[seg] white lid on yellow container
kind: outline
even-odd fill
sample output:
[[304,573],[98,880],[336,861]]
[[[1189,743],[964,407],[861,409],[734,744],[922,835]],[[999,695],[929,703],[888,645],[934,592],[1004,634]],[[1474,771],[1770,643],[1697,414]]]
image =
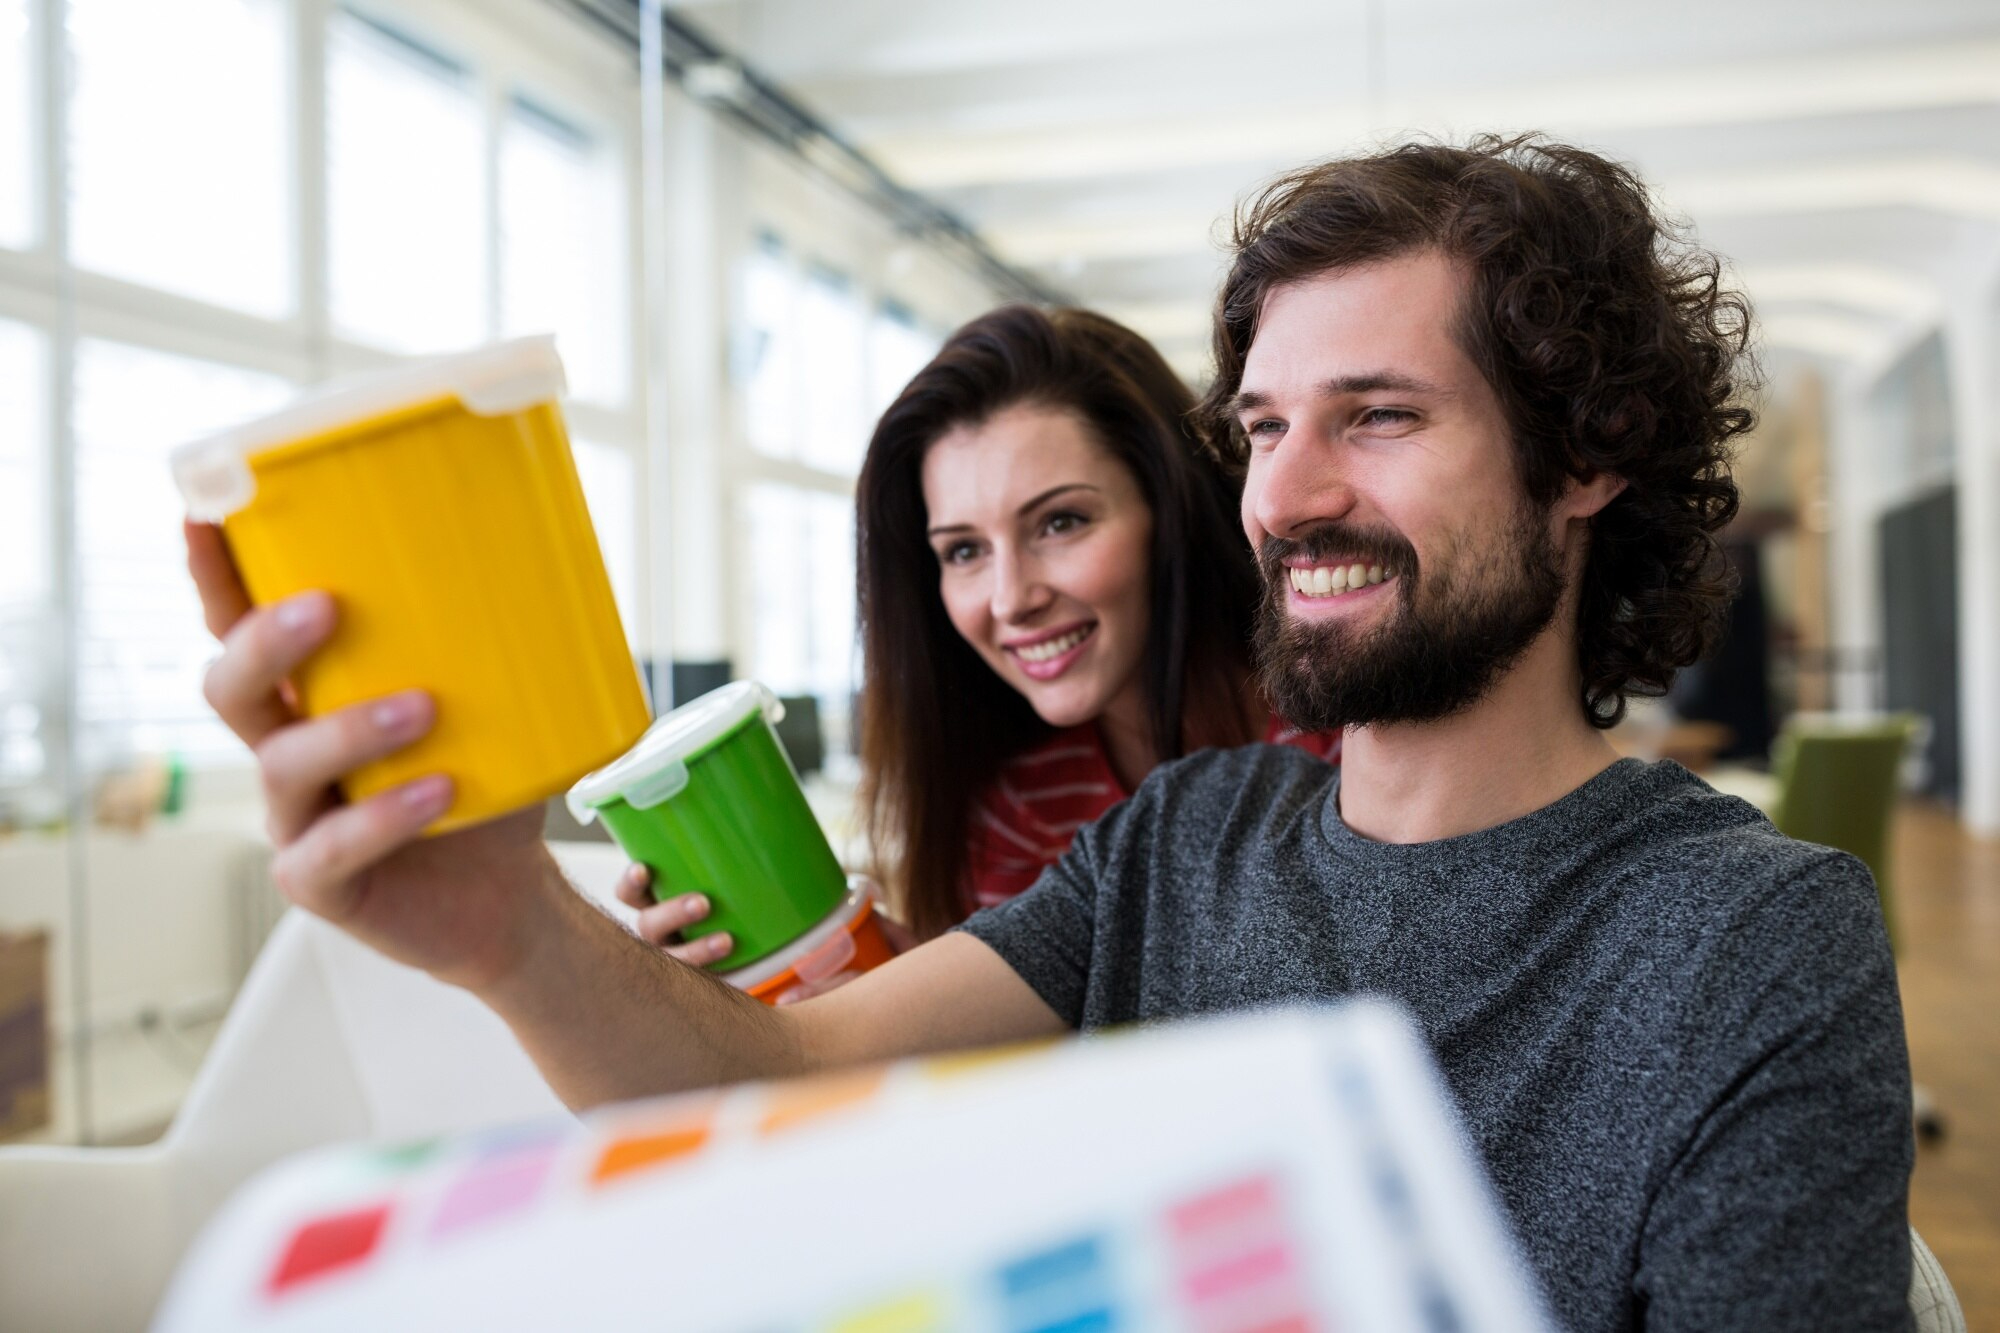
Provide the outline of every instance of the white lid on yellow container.
[[284,409],[177,447],[170,456],[173,473],[193,519],[214,523],[245,507],[255,495],[255,482],[247,460],[261,452],[445,398],[455,398],[471,413],[482,416],[506,415],[561,398],[566,384],[552,335],[536,335],[386,370],[343,377],[307,392]]
[[597,808],[620,798],[635,809],[650,809],[664,803],[688,784],[686,763],[759,714],[772,726],[784,718],[785,709],[773,692],[759,682],[742,681],[721,686],[675,709],[656,721],[625,756],[579,780],[567,793],[567,807],[580,824],[595,820]]

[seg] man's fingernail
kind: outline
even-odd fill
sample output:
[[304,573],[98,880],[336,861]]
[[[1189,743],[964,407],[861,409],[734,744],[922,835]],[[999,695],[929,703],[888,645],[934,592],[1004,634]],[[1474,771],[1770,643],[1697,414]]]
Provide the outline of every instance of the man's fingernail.
[[682,910],[694,919],[706,918],[710,911],[710,905],[705,896],[698,894],[688,894],[682,899],[681,906]]
[[316,593],[305,593],[280,601],[275,610],[276,621],[281,629],[288,632],[297,632],[317,622],[324,602],[323,596]]
[[723,957],[733,949],[733,942],[729,933],[725,931],[715,933],[705,937],[709,944],[709,954],[712,959]]
[[400,798],[405,806],[413,810],[441,810],[450,801],[451,789],[450,779],[442,775],[434,775],[414,781],[403,788]]
[[420,709],[420,697],[413,695],[401,695],[378,701],[371,710],[370,717],[373,724],[381,731],[393,733],[403,730],[414,722]]

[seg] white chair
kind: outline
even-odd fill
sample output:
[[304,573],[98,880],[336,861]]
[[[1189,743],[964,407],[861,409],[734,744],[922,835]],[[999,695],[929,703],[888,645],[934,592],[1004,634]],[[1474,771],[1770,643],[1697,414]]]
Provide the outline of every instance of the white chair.
[[[383,958],[308,915],[293,911],[281,919],[252,968],[172,1125],[160,1141],[140,1148],[13,1147],[0,1150],[0,1326],[60,1333],[114,1333],[145,1328],[181,1254],[218,1205],[251,1175],[285,1156],[325,1144],[362,1139],[409,1139],[562,1113],[563,1109],[505,1026],[471,996]],[[557,852],[572,880],[604,899],[624,862],[615,847],[560,845]]]
[[1913,1228],[1911,1232],[1913,1258],[1910,1303],[1916,1333],[1967,1333],[1967,1327],[1959,1301],[1941,1266],[1927,1245]]

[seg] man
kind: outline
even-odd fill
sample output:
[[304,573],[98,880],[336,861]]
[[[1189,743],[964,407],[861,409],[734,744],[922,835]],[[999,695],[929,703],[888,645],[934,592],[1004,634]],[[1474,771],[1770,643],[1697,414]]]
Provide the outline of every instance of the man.
[[191,563],[226,650],[208,681],[214,706],[259,751],[283,890],[379,949],[474,991],[503,1017],[573,1105],[916,1052],[1267,1002],[1386,992],[1416,1014],[1557,1314],[1576,1328],[1895,1327],[1906,1321],[1909,1082],[1892,965],[1868,874],[1850,858],[1793,842],[1675,766],[1618,761],[1601,734],[1630,691],[1657,690],[1709,645],[1724,597],[1711,535],[1735,510],[1726,449],[1751,421],[1735,400],[1748,316],[1714,281],[1714,261],[1663,236],[1637,181],[1599,157],[1539,141],[1482,141],[1463,149],[1424,145],[1309,169],[1278,182],[1238,220],[1237,254],[1217,313],[1218,378],[1206,405],[1220,447],[1245,464],[1243,523],[1268,575],[1259,659],[1274,704],[1298,725],[1350,728],[1342,771],[1272,746],[1199,754],[1160,770],[1026,894],[827,996],[771,1012],[639,944],[568,889],[540,844],[533,812],[433,841],[415,838],[450,798],[441,778],[347,807],[332,795],[338,776],[423,734],[432,712],[420,693],[304,723],[285,708],[279,683],[332,632],[333,606],[314,594],[251,612],[212,531],[190,528]]

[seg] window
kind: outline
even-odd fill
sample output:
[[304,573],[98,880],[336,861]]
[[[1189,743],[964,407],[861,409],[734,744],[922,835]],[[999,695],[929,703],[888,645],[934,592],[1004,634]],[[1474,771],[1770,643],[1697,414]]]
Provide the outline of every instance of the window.
[[743,568],[756,572],[748,583],[751,608],[749,674],[781,694],[814,694],[829,717],[846,718],[854,685],[856,642],[852,500],[843,494],[759,483],[746,491]]
[[77,344],[75,406],[80,612],[79,718],[86,765],[96,768],[139,754],[178,753],[193,762],[233,755],[240,749],[200,697],[201,675],[216,650],[203,625],[197,598],[186,574],[178,527],[183,505],[166,463],[173,445],[279,406],[290,396],[290,385],[274,376],[100,339],[83,339]]
[[48,508],[43,462],[47,448],[45,347],[37,331],[20,324],[0,319],[0,616],[40,601],[46,593],[48,531],[46,523]]
[[774,237],[762,238],[744,265],[742,295],[742,340],[739,350],[739,377],[744,397],[746,436],[756,452],[846,476],[858,471],[873,423],[867,416],[864,309],[846,277],[822,268],[802,275]]
[[484,135],[475,79],[467,68],[403,32],[344,8],[331,15],[328,25],[329,298],[334,326],[342,335],[395,352],[417,353],[470,346],[485,340],[489,326]]
[[295,304],[289,199],[290,141],[287,16],[283,0],[177,0],[172,4],[70,0],[68,33],[74,65],[74,94],[70,109],[72,253],[79,266],[267,317],[288,315]]
[[864,311],[847,278],[817,269],[806,277],[798,301],[798,328],[803,376],[800,398],[803,415],[799,432],[799,461],[828,471],[851,475],[859,470],[872,424],[865,419]]
[[606,145],[519,94],[511,99],[501,130],[499,158],[503,331],[509,336],[555,331],[574,397],[612,406],[628,397],[630,374],[629,316],[624,281],[626,239],[617,159]]
[[765,236],[745,261],[743,280],[743,331],[739,354],[739,377],[743,386],[746,436],[754,449],[772,458],[791,458],[796,452],[798,331],[797,320],[798,279],[776,239]]
[[878,418],[908,383],[936,354],[940,344],[917,325],[914,317],[900,306],[885,303],[870,321],[867,345],[869,376],[868,414]]
[[40,725],[46,703],[48,625],[47,498],[43,464],[47,439],[45,342],[37,332],[19,324],[0,320],[0,791],[23,786],[42,776],[45,767]]
[[0,0],[0,247],[24,248],[33,243],[37,232],[33,140],[35,120],[33,101],[37,81],[32,76],[33,35],[28,0]]
[[628,639],[637,635],[637,574],[639,563],[635,466],[631,453],[619,447],[573,438],[572,445],[580,481]]

